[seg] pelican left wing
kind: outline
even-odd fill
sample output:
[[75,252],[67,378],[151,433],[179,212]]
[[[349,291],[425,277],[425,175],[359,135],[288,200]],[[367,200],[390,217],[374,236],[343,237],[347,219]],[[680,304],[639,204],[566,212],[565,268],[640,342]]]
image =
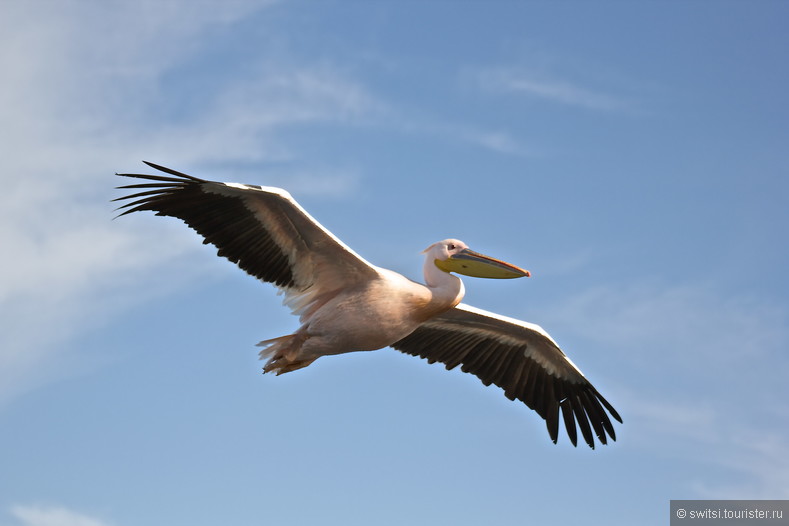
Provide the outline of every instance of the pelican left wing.
[[561,410],[567,433],[573,445],[577,444],[576,421],[587,444],[594,449],[593,431],[600,443],[607,444],[607,436],[615,440],[615,432],[608,413],[621,423],[621,418],[616,411],[583,375],[546,332],[536,325],[501,316],[466,305],[459,305],[424,322],[410,335],[393,344],[392,347],[402,352],[427,359],[429,363],[442,362],[449,370],[461,364],[461,370],[476,375],[486,385],[494,384],[502,388],[509,399],[518,399],[534,410],[545,420],[551,438],[555,444],[558,438],[559,414]]
[[377,276],[376,268],[364,260],[317,222],[284,190],[277,188],[209,181],[190,176],[146,161],[149,166],[170,175],[116,174],[120,176],[155,181],[150,183],[133,184],[118,188],[144,190],[115,200],[131,200],[120,207],[121,215],[143,210],[153,211],[158,215],[180,218],[218,249],[218,255],[225,257],[247,272],[263,281],[273,283],[287,292],[286,301],[297,313],[318,298],[324,298],[341,289]]

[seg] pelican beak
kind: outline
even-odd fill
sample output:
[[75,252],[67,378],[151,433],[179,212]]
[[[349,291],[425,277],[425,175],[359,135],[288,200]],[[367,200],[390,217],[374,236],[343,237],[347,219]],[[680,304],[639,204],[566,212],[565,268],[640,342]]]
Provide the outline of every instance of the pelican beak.
[[530,272],[508,263],[473,251],[469,249],[465,249],[453,255],[446,260],[440,260],[436,259],[435,263],[438,268],[446,272],[454,272],[468,276],[475,277],[501,279],[506,279],[524,277],[530,277]]

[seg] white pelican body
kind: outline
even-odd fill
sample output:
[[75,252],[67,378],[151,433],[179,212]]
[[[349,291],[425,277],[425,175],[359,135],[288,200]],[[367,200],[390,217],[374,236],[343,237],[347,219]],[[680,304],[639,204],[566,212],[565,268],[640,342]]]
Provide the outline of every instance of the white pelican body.
[[285,295],[284,303],[300,318],[301,326],[295,333],[259,342],[261,359],[267,359],[263,372],[285,373],[307,366],[321,356],[379,349],[390,346],[405,353],[444,363],[448,370],[457,366],[479,377],[486,386],[493,383],[503,388],[507,398],[521,400],[545,419],[552,441],[557,441],[560,412],[572,444],[577,442],[576,421],[588,446],[594,447],[593,433],[603,445],[616,436],[607,412],[621,423],[620,417],[541,327],[459,304],[465,292],[461,280],[450,272],[485,278],[512,278],[530,275],[526,270],[472,251],[461,241],[449,238],[425,249],[424,286],[397,273],[368,263],[314,220],[286,191],[276,188],[206,181],[153,164],[145,163],[173,177],[138,174],[119,175],[156,181],[119,187],[146,190],[119,199],[135,199],[125,205],[123,215],[142,209],[180,218],[218,248],[218,252],[258,279],[275,284]]
[[339,290],[333,295],[315,297],[311,294],[286,293],[285,303],[293,307],[294,314],[300,314],[301,328],[294,334],[260,342],[259,346],[265,347],[260,353],[261,358],[270,358],[263,371],[274,371],[279,374],[307,366],[320,356],[381,349],[409,335],[426,320],[457,305],[465,294],[461,279],[440,269],[433,263],[437,258],[447,259],[450,255],[468,249],[462,241],[450,239],[437,243],[426,249],[425,274],[427,285],[422,285],[390,270],[367,264],[375,273],[368,280]]
[[387,269],[374,268],[378,275],[368,282],[342,290],[328,298],[317,298],[309,302],[305,309],[293,311],[300,316],[302,327],[294,334],[260,342],[259,346],[267,347],[260,352],[261,358],[270,358],[263,371],[274,371],[279,374],[307,366],[320,356],[381,349],[403,338],[415,330],[425,320],[456,305],[462,297],[462,288],[450,283],[450,289],[425,287]]

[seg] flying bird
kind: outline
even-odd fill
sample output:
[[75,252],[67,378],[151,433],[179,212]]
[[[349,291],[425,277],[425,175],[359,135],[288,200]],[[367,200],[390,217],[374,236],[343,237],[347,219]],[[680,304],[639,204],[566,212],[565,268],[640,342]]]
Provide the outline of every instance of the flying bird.
[[464,285],[454,273],[475,277],[504,279],[530,276],[528,270],[473,251],[464,242],[451,238],[433,244],[424,251],[424,285],[366,261],[316,221],[282,188],[208,181],[147,162],[148,166],[168,175],[124,174],[115,175],[151,181],[117,187],[136,191],[113,201],[126,201],[119,216],[146,210],[180,219],[218,249],[218,253],[261,281],[274,284],[284,295],[284,304],[300,317],[301,326],[295,333],[260,342],[260,358],[266,360],[263,370],[278,375],[306,367],[322,356],[390,347],[412,355],[475,375],[486,385],[497,384],[510,400],[520,400],[544,418],[552,442],[557,443],[561,415],[569,440],[576,446],[578,426],[585,442],[594,449],[594,436],[602,445],[617,438],[609,415],[621,423],[621,417],[541,327],[462,304]]

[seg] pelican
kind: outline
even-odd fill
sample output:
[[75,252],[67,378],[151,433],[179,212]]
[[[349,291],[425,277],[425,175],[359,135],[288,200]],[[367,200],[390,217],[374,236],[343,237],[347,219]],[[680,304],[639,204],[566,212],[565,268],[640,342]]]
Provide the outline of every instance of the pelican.
[[594,436],[602,444],[617,437],[608,414],[621,423],[621,417],[541,327],[462,304],[464,285],[454,273],[475,277],[504,279],[530,276],[528,270],[473,251],[464,242],[451,238],[433,244],[424,251],[424,285],[366,261],[316,221],[282,188],[207,181],[146,161],[146,165],[168,175],[121,174],[117,176],[153,181],[117,187],[136,191],[113,200],[126,202],[118,208],[119,216],[146,210],[180,219],[218,249],[218,253],[261,281],[274,284],[284,296],[284,304],[300,317],[301,326],[295,333],[260,342],[260,358],[265,360],[264,373],[282,374],[306,367],[322,356],[389,347],[434,362],[475,375],[486,385],[498,385],[510,400],[519,399],[544,419],[552,442],[557,443],[560,413],[570,442],[577,445],[576,422],[586,443],[594,449]]

